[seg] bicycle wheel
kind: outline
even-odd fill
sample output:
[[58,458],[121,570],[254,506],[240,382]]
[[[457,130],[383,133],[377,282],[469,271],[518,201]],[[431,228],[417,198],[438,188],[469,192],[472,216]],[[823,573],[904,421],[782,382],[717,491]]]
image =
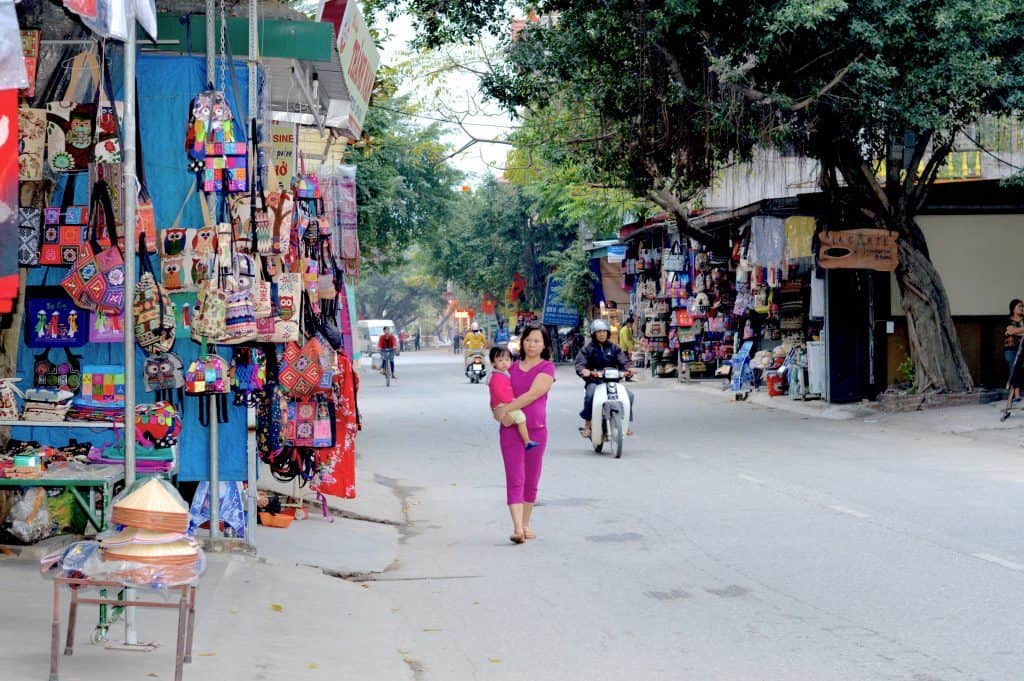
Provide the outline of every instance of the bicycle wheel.
[[621,458],[622,454],[623,436],[623,430],[620,413],[616,411],[611,413],[608,420],[609,440],[612,447],[615,458]]
[[386,383],[386,387],[390,387],[391,383],[391,367],[389,361],[385,360],[384,369],[385,379]]

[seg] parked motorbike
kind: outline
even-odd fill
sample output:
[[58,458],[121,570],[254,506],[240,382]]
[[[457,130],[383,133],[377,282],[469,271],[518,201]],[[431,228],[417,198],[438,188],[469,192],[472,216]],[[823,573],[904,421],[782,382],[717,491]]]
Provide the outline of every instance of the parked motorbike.
[[487,373],[486,367],[484,363],[484,356],[482,352],[476,351],[469,355],[465,371],[466,374],[472,384],[478,384],[484,379]]
[[620,381],[626,377],[626,373],[614,368],[607,368],[601,371],[600,381],[594,393],[592,426],[590,439],[596,453],[602,453],[605,442],[609,444],[616,458],[621,458],[624,435],[631,418],[631,405],[628,392],[624,386],[620,386]]

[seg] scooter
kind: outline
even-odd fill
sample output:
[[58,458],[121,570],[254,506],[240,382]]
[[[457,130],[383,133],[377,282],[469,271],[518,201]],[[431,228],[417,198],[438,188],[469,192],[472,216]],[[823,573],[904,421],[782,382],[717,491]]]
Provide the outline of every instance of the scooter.
[[479,352],[474,352],[469,356],[465,371],[467,376],[472,384],[478,384],[483,380],[487,373],[483,358],[483,354]]
[[601,371],[600,382],[596,386],[593,402],[593,418],[590,438],[595,452],[601,453],[605,443],[609,443],[616,458],[621,458],[624,435],[631,418],[631,405],[628,392],[624,386],[620,386],[620,381],[626,377],[626,373],[614,368],[607,368]]

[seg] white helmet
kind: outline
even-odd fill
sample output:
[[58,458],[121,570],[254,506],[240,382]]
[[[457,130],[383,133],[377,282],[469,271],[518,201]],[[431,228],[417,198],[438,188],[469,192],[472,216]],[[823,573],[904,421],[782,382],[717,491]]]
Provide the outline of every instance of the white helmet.
[[471,330],[474,331],[479,331],[480,329],[479,323],[475,322],[474,321],[471,325]]
[[601,319],[597,319],[591,323],[591,334],[595,334],[600,331],[610,332],[610,328],[609,324],[605,321]]

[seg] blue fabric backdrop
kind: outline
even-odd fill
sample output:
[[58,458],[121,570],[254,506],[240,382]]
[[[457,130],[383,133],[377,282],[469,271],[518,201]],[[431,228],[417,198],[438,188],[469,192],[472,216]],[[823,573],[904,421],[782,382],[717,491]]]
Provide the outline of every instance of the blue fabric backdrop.
[[[147,185],[153,200],[158,231],[171,225],[194,178],[187,170],[187,159],[184,144],[190,101],[205,86],[205,58],[183,56],[139,55],[137,65],[142,155]],[[188,481],[209,479],[209,431],[198,423],[198,399],[186,396],[184,423],[179,449],[179,479]],[[229,406],[229,422],[221,425],[219,432],[219,474],[221,481],[244,480],[246,475],[247,431],[245,408]],[[85,429],[62,429],[17,427],[11,430],[14,438],[36,440],[45,444],[63,445],[71,438],[95,443],[112,441],[114,435],[109,431]],[[244,135],[246,128],[248,92],[246,64],[234,61],[240,103],[236,101],[229,81],[224,89],[235,116],[243,122],[238,128]],[[123,347],[120,343],[90,345],[73,350],[87,364],[123,364]],[[28,270],[28,284],[59,284],[67,269],[42,267]],[[28,384],[33,372],[34,357],[39,351],[22,346],[19,352],[19,374]],[[174,348],[186,367],[198,355],[199,345],[187,339],[177,339]],[[193,200],[182,220],[181,227],[197,227],[203,225],[198,201]],[[111,64],[115,98],[123,101],[121,58],[114,57]],[[145,354],[137,348],[138,403],[152,402],[152,394],[142,392],[142,366]],[[87,204],[90,190],[84,178],[76,183],[76,203]],[[50,350],[50,359],[64,360],[63,350]],[[230,359],[230,349],[220,348],[220,355]],[[63,182],[57,186],[57,196],[63,193]]]

